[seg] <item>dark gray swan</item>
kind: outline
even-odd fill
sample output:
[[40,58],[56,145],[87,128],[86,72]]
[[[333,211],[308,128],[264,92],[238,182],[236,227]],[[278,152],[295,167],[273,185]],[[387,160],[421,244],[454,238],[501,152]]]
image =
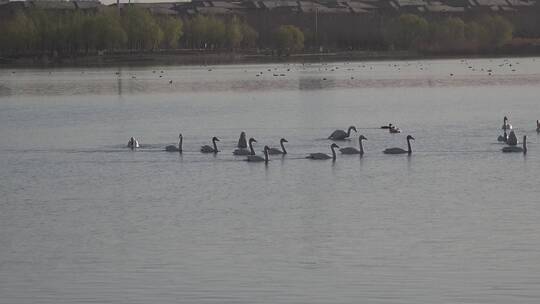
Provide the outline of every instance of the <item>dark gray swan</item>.
[[410,140],[416,140],[410,135],[408,135],[407,138],[408,150],[405,150],[401,148],[389,148],[384,150],[383,153],[386,154],[412,154],[412,152]]
[[169,145],[165,147],[165,151],[170,152],[177,152],[182,153],[182,149],[183,137],[181,133],[179,135],[179,141],[178,146],[173,145]]
[[351,130],[355,130],[353,131],[357,132],[357,130],[355,126],[351,126],[347,129],[349,130],[346,132],[343,130],[335,130],[328,138],[328,139],[335,140],[343,140],[351,136]]
[[362,140],[367,140],[367,138],[363,136],[365,135],[360,135],[359,138],[359,144],[360,150],[357,149],[353,147],[347,147],[339,149],[339,151],[343,154],[358,154],[362,155],[364,154],[363,143],[362,145]]
[[332,156],[327,155],[329,154],[321,153],[313,153],[309,154],[306,158],[310,159],[319,160],[326,160],[331,158],[334,160],[336,160],[336,154],[335,149],[340,147],[337,144],[333,143],[330,147],[332,152]]
[[281,138],[280,141],[281,150],[280,150],[277,148],[269,148],[268,150],[268,154],[273,155],[284,154],[282,155],[287,154],[287,152],[284,146],[284,143],[287,142],[288,142],[285,138]]
[[255,142],[257,142],[254,138],[250,138],[249,141],[249,150],[244,148],[239,148],[233,151],[233,155],[241,156],[250,155],[255,155],[255,152],[252,144]]
[[268,150],[269,150],[268,146],[265,146],[264,149],[264,158],[258,155],[248,155],[246,161],[251,162],[263,162],[268,163],[269,160],[268,155]]
[[527,147],[526,142],[527,136],[523,136],[523,145],[522,147],[514,146],[510,146],[502,148],[502,152],[510,153],[511,152],[521,152],[525,154],[527,153]]
[[213,137],[212,139],[213,147],[208,145],[206,145],[202,146],[200,150],[202,154],[203,153],[218,153],[219,151],[217,147],[216,142],[220,140],[216,137]]

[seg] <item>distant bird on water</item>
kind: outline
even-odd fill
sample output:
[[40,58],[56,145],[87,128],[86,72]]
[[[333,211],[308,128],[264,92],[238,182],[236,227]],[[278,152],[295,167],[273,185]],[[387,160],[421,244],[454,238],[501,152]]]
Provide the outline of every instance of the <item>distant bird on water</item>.
[[512,146],[502,148],[502,152],[508,153],[517,152],[521,152],[525,154],[527,153],[527,147],[526,142],[527,136],[523,136],[523,140],[522,147]]
[[384,150],[383,153],[386,154],[412,154],[412,152],[410,140],[416,140],[410,135],[408,135],[407,138],[408,150],[405,150],[401,148],[389,148]]
[[220,140],[216,137],[213,137],[212,139],[213,147],[208,145],[206,145],[202,146],[200,150],[202,154],[203,153],[218,153],[219,151],[217,147],[217,146],[216,142]]
[[351,126],[347,129],[349,130],[346,132],[343,130],[335,130],[328,138],[328,139],[335,140],[343,140],[351,136],[351,130],[355,130],[353,131],[357,132],[357,130],[355,126]]
[[362,140],[367,140],[367,138],[363,136],[365,135],[360,135],[359,138],[359,144],[360,150],[357,149],[353,147],[349,147],[341,148],[340,151],[343,154],[357,154],[362,155],[364,154],[363,143],[362,145]]
[[181,133],[179,135],[179,141],[178,146],[173,145],[169,145],[165,147],[165,151],[170,152],[177,152],[182,153],[182,149],[183,137]]
[[138,141],[133,137],[132,136],[128,142],[127,147],[133,150],[133,149],[138,148],[140,147]]
[[327,155],[329,154],[321,153],[313,153],[309,154],[306,158],[310,159],[319,160],[326,160],[331,158],[334,160],[336,160],[336,154],[335,150],[336,148],[339,149],[339,147],[337,144],[333,143],[330,147],[332,152],[332,156]]

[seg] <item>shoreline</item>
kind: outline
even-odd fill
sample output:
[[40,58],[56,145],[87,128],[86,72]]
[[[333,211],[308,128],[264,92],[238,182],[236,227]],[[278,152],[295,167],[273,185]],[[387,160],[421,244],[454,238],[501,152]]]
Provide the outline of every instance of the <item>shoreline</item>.
[[411,51],[340,51],[324,53],[302,53],[285,56],[278,56],[263,54],[249,53],[221,52],[191,51],[144,52],[130,53],[126,52],[101,55],[95,55],[72,57],[50,58],[41,56],[41,58],[34,57],[6,58],[0,57],[0,68],[42,68],[65,67],[110,67],[172,65],[223,65],[246,64],[287,63],[306,63],[352,61],[358,62],[367,61],[388,61],[450,59],[520,57],[533,57],[540,56],[539,52],[505,52],[478,54],[463,53],[449,54],[428,54]]

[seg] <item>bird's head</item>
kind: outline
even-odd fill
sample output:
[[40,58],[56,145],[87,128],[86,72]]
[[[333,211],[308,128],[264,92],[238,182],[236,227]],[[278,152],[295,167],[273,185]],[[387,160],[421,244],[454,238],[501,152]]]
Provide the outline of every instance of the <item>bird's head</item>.
[[281,138],[280,142],[283,143],[284,142],[288,142],[285,138]]
[[415,140],[415,138],[413,136],[409,135],[407,136],[407,140]]

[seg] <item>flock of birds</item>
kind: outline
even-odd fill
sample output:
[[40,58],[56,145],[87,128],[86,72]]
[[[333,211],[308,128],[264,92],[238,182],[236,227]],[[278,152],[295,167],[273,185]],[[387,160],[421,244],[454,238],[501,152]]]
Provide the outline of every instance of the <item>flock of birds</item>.
[[[266,145],[264,147],[262,156],[256,154],[253,145],[257,140],[253,138],[246,140],[246,134],[243,130],[240,135],[236,149],[231,153],[236,156],[246,156],[246,161],[253,162],[263,162],[267,163],[269,160],[269,155],[286,155],[287,151],[284,144],[289,142],[284,138],[280,138],[280,148],[272,148]],[[506,115],[503,120],[502,130],[504,134],[498,137],[498,141],[508,144],[501,151],[506,153],[511,152],[527,153],[527,135],[523,136],[522,147],[519,147],[517,138]],[[362,156],[364,154],[363,141],[368,139],[363,135],[359,135],[358,139],[359,143],[359,149],[352,147],[345,147],[341,148],[335,143],[330,144],[331,155],[324,153],[310,153],[304,158],[316,160],[324,160],[331,159],[336,160],[336,148],[342,153],[350,155],[355,154]],[[328,139],[334,141],[350,140],[352,131],[358,132],[355,126],[351,126],[346,130],[336,130],[329,135]],[[382,151],[385,154],[412,154],[411,141],[416,139],[409,134],[406,138],[407,142],[407,149],[403,149],[398,147],[388,148]],[[203,145],[200,149],[200,153],[211,153],[215,154],[221,152],[218,148],[217,144],[220,140],[216,137],[212,137],[212,145]],[[165,152],[170,152],[183,153],[183,135],[179,133],[179,140],[178,145],[169,145],[164,148]],[[139,142],[132,136],[128,142],[127,147],[134,150],[140,147]],[[392,124],[379,127],[382,129],[387,129],[391,133],[399,133],[402,131]],[[540,120],[536,121],[537,126],[536,131],[540,134]]]
[[[253,145],[258,140],[251,138],[246,141],[246,133],[242,130],[236,149],[231,153],[236,156],[246,156],[246,161],[253,162],[269,162],[269,155],[286,155],[287,151],[284,144],[289,142],[284,138],[280,138],[280,148],[272,148],[266,145],[264,147],[262,156],[256,154]],[[336,148],[343,154],[353,154],[364,155],[364,150],[362,141],[367,139],[363,134],[358,137],[359,143],[359,149],[352,147],[345,147],[341,148],[335,143],[330,144],[331,155],[324,153],[311,153],[305,158],[316,160],[324,160],[331,159],[336,160]],[[347,131],[343,130],[335,130],[327,139],[334,141],[342,141],[351,139],[351,131],[357,132],[356,126],[350,126]],[[382,153],[389,154],[412,154],[411,143],[409,142],[415,138],[409,135],[407,137],[408,150],[396,147],[385,149]],[[200,153],[217,153],[221,152],[218,148],[217,144],[220,140],[216,137],[212,137],[212,145],[203,145],[200,149]],[[179,133],[179,140],[178,145],[169,145],[164,148],[165,152],[172,152],[183,153],[183,135]],[[139,142],[132,136],[128,142],[127,147],[134,150],[140,147]],[[398,133],[402,131],[390,123],[388,126],[382,126],[381,129],[388,129],[390,133]]]

